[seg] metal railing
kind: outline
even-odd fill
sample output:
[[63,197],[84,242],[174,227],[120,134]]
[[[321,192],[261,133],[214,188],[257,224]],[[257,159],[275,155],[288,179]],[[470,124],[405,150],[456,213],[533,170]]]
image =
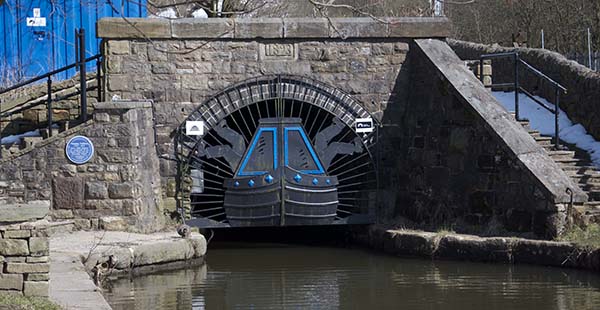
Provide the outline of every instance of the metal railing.
[[[102,88],[101,69],[102,55],[100,54],[91,57],[85,58],[85,29],[80,29],[75,31],[75,36],[76,62],[58,69],[46,73],[4,89],[0,89],[0,95],[4,94],[22,87],[27,86],[39,81],[46,79],[47,89],[47,97],[45,101],[47,110],[47,122],[48,136],[52,135],[53,116],[52,77],[55,75],[74,68],[78,68],[79,72],[80,86],[79,92],[72,95],[80,95],[80,112],[79,119],[82,123],[87,121],[87,81],[86,64],[95,60],[96,62],[96,82],[98,101],[102,101]],[[5,108],[0,102],[0,122],[2,117],[9,117],[12,115],[35,107],[44,104],[44,100],[34,104],[28,104],[29,101]]]
[[[514,64],[513,71],[513,83],[503,83],[484,85],[488,88],[497,88],[510,89],[514,90],[515,96],[515,117],[518,122],[522,119],[519,116],[519,93],[521,92],[545,109],[554,114],[555,123],[554,134],[554,146],[556,150],[561,149],[559,135],[559,124],[560,102],[561,94],[567,94],[567,89],[566,88],[543,73],[519,57],[519,52],[513,52],[489,54],[485,54],[480,57],[479,69],[480,79],[483,83],[484,78],[483,71],[484,61],[494,59],[511,58]],[[520,67],[549,83],[554,89],[554,108],[547,105],[521,86],[519,79],[519,71]]]

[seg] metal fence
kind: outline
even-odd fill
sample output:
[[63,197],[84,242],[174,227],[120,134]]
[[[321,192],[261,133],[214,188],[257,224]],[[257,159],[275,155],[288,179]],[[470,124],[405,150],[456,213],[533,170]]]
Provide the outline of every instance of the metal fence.
[[590,62],[590,58],[588,53],[573,53],[565,55],[568,59],[573,60],[597,72],[600,72],[600,51],[596,51],[598,52],[593,52],[591,55],[591,65]]

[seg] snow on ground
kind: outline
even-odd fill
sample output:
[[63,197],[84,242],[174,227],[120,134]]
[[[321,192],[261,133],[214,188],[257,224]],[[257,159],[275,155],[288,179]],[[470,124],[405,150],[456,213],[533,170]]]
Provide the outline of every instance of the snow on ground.
[[[585,129],[581,124],[574,124],[563,110],[560,110],[559,117],[559,136],[562,141],[573,144],[589,153],[594,165],[600,167],[600,142],[595,140]],[[537,130],[543,135],[550,136],[554,136],[554,114],[545,109],[524,94],[519,94],[519,117],[530,120],[530,128]],[[493,94],[500,103],[509,111],[514,112],[514,92],[493,92]],[[536,96],[536,98],[548,106],[553,108],[554,104],[549,102],[543,98]]]
[[174,9],[170,7],[166,9],[158,12],[156,15],[151,14],[150,13],[148,17],[151,18],[163,18],[172,19],[177,18],[177,15]]
[[8,144],[19,143],[21,138],[26,137],[40,137],[41,135],[38,129],[33,131],[30,131],[25,133],[16,135],[12,135],[4,137],[0,140],[0,144],[5,145],[3,144]]

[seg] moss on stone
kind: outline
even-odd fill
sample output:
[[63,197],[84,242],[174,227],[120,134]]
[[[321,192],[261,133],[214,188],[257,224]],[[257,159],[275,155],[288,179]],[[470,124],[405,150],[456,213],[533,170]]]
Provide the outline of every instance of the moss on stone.
[[0,309],[25,310],[60,310],[61,307],[53,303],[47,299],[38,297],[25,297],[20,295],[12,294],[8,294],[0,293]]
[[591,250],[600,249],[600,224],[591,224],[584,228],[576,226],[570,229],[563,234],[558,240],[561,241],[572,242],[587,249]]

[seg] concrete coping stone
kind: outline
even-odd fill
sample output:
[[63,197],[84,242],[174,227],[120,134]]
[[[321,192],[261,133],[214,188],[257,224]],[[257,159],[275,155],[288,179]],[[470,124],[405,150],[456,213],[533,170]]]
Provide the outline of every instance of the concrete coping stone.
[[463,260],[515,264],[532,264],[559,267],[564,267],[593,270],[600,270],[600,249],[588,249],[569,242],[563,242],[527,239],[511,237],[481,237],[477,236],[451,233],[437,233],[409,230],[388,230],[382,227],[370,227],[367,241],[371,247],[379,248],[385,252],[396,255],[417,256],[438,259]]
[[357,17],[355,18],[220,18],[197,19],[189,18],[169,20],[165,19],[133,18],[102,18],[97,23],[97,38],[109,39],[211,39],[218,38],[251,39],[262,38],[266,39],[299,38],[339,38],[343,39],[354,38],[447,38],[450,34],[450,21],[444,17],[401,17],[376,19],[368,17]]
[[139,109],[152,108],[152,100],[146,101],[119,101],[103,102],[99,102],[94,104],[94,108],[97,110],[108,110],[117,109],[121,110],[126,109]]

